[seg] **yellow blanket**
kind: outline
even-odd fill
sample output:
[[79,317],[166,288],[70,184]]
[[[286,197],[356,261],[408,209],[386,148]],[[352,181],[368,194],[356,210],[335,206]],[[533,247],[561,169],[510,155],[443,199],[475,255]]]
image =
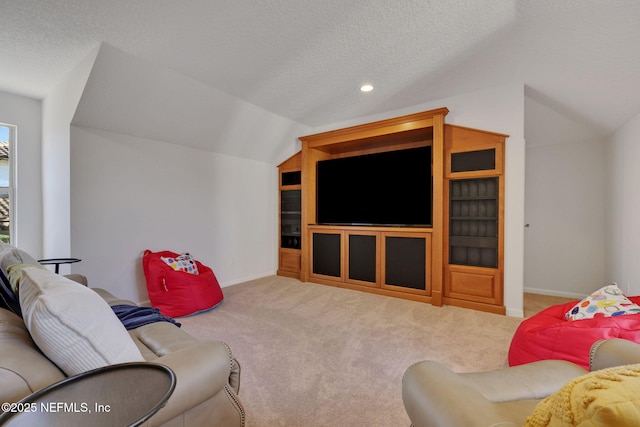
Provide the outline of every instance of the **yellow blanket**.
[[624,427],[629,426],[640,426],[640,364],[615,367],[593,372],[577,378],[564,385],[559,391],[540,402],[526,421],[525,427],[606,426]]
[[22,278],[22,269],[28,267],[33,267],[46,268],[38,264],[14,264],[7,267],[7,273],[9,282],[12,290],[17,297],[19,290],[19,285]]

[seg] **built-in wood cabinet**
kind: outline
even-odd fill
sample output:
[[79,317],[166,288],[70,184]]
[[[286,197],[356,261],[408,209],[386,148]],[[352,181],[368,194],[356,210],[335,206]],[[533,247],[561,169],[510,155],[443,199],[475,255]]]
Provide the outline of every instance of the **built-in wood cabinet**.
[[297,153],[278,166],[279,177],[279,190],[278,194],[279,202],[279,264],[277,274],[300,279],[301,268],[302,240],[302,196],[301,173],[301,153]]
[[445,246],[443,252],[444,303],[479,309],[503,314],[504,240],[504,150],[506,135],[445,124],[445,173],[444,186]]
[[[447,304],[504,314],[503,294],[504,212],[504,150],[506,135],[444,124],[447,108],[424,112],[308,136],[300,137],[302,151],[279,166],[280,227],[279,274],[295,277],[307,281],[416,300],[437,305]],[[317,223],[319,162],[430,146],[430,165],[423,165],[431,171],[431,189],[423,193],[430,198],[430,224],[375,225],[369,224],[337,224]]]
[[[301,275],[302,280],[395,296],[442,305],[442,278],[443,212],[442,208],[432,209],[429,226],[393,226],[333,225],[319,224],[317,220],[317,177],[318,163],[325,160],[352,157],[425,147],[430,147],[430,164],[425,164],[423,168],[432,172],[430,186],[431,205],[441,207],[443,202],[444,152],[444,118],[449,111],[444,108],[302,137],[302,213],[303,241]],[[318,253],[327,249],[326,257]]]
[[423,301],[431,296],[431,230],[390,230],[384,227],[342,227],[314,225],[309,227],[308,239],[310,246],[308,279],[313,282],[354,289],[361,289],[385,295],[398,296]]

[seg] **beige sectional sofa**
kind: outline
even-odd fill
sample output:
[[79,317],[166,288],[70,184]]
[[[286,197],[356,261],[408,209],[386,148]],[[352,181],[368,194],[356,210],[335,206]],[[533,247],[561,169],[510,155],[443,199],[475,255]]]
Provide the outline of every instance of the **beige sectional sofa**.
[[228,346],[220,341],[199,341],[172,323],[164,321],[154,322],[127,331],[109,305],[136,305],[132,302],[119,299],[103,289],[91,289],[77,282],[87,282],[83,276],[62,277],[44,268],[25,252],[8,245],[0,244],[0,270],[18,290],[18,297],[21,302],[22,317],[6,308],[0,308],[0,402],[16,402],[34,392],[75,374],[97,367],[120,362],[143,361],[165,365],[175,373],[176,387],[165,406],[146,422],[144,426],[244,426],[245,413],[238,396],[240,381],[240,367]]

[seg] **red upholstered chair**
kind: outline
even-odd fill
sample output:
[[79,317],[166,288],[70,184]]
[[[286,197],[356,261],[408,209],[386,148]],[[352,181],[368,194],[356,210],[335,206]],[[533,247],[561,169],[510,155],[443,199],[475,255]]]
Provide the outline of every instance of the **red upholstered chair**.
[[[640,314],[625,315],[610,317],[599,317],[574,321],[565,321],[565,313],[571,309],[578,301],[577,300],[548,308],[522,322],[514,335],[509,349],[508,360],[510,366],[520,365],[539,360],[557,359],[570,361],[586,369],[589,369],[589,352],[592,345],[597,341],[603,339],[620,338],[640,343]],[[627,297],[636,304],[640,305],[640,296]]]

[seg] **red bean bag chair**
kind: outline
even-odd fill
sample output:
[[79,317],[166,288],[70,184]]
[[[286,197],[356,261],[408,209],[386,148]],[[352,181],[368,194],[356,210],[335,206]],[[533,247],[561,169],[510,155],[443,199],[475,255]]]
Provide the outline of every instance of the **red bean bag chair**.
[[169,317],[180,317],[194,314],[212,309],[223,301],[223,294],[219,284],[211,268],[206,266],[194,259],[187,253],[180,255],[170,251],[153,252],[146,250],[143,256],[143,267],[149,296],[152,306],[159,309],[162,314]]
[[[580,301],[573,301],[546,309],[522,322],[513,337],[508,354],[508,360],[510,367],[540,360],[553,359],[568,360],[588,370],[589,364],[590,348],[597,341],[602,339],[621,338],[640,343],[640,314],[614,315],[610,317],[596,317],[579,320],[565,320],[565,314]],[[633,303],[640,305],[640,296],[626,297]]]

